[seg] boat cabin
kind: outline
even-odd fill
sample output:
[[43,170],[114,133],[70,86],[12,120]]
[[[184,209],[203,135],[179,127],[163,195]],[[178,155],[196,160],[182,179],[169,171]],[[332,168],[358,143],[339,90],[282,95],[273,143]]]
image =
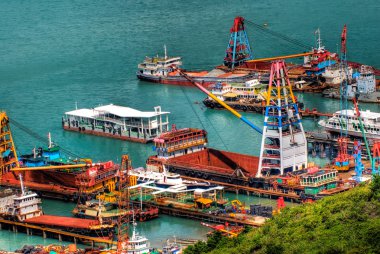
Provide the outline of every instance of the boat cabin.
[[305,194],[309,194],[314,195],[318,194],[322,191],[328,189],[326,190],[332,189],[337,187],[337,170],[323,169],[319,169],[316,167],[308,169],[308,173],[301,175],[300,182],[300,186],[304,186],[305,192]]
[[154,139],[154,149],[156,150],[158,158],[163,158],[167,159],[198,151],[203,150],[207,144],[207,132],[203,130],[199,129],[191,128],[186,128],[177,130],[174,125],[174,130],[172,127],[172,131],[162,134],[158,137]]
[[151,141],[162,133],[168,131],[169,120],[168,116],[170,112],[161,111],[161,106],[154,107],[154,111],[144,112],[131,108],[110,104],[104,106],[96,107],[92,109],[88,109],[84,108],[66,112],[62,122],[64,129],[77,131],[95,135],[104,136],[140,142],[146,142]]
[[156,56],[158,57],[146,57],[143,63],[139,64],[138,67],[140,73],[146,75],[162,76],[166,77],[170,73],[174,71],[173,67],[177,68],[182,65],[181,58],[182,57],[160,57]]

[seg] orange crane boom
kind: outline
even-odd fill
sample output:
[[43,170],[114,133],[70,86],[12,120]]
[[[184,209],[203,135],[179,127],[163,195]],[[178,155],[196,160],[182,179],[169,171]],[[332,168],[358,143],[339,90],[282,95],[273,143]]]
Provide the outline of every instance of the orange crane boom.
[[82,167],[91,166],[87,164],[73,164],[71,165],[67,165],[51,166],[33,167],[24,167],[12,168],[11,171],[29,171],[46,170],[63,169],[84,168]]
[[264,62],[276,60],[283,59],[297,58],[300,57],[312,55],[315,54],[312,52],[304,52],[306,53],[293,54],[291,55],[279,56],[267,58],[262,58],[250,60],[244,61],[247,62],[251,62],[249,63],[256,62]]

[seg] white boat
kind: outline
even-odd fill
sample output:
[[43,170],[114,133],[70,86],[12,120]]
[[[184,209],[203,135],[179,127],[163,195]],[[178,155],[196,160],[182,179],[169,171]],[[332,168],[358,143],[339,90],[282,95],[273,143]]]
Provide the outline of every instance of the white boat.
[[162,250],[162,254],[181,254],[182,252],[182,248],[180,244],[177,244],[176,239],[174,236],[174,241],[172,242],[171,243],[169,239],[167,239],[166,243],[163,247]]
[[150,248],[150,244],[148,240],[145,236],[139,235],[136,231],[136,227],[137,223],[135,222],[135,218],[134,213],[132,213],[133,225],[133,229],[131,238],[130,236],[127,241],[122,241],[121,244],[120,249],[118,249],[117,253],[126,254],[147,254],[151,253]]
[[128,239],[127,247],[128,251],[127,253],[130,254],[141,254],[150,253],[150,244],[148,240],[145,236],[139,235],[136,231],[135,227],[135,223],[134,222],[133,232],[131,238]]
[[21,222],[22,222],[28,219],[41,216],[43,214],[41,206],[41,200],[35,192],[25,190],[23,184],[22,177],[20,174],[21,194],[15,194],[13,193],[9,195],[5,195],[0,198],[0,214],[4,217]]
[[[324,127],[327,132],[332,132],[339,133],[347,130],[347,134],[351,136],[358,137],[363,137],[360,127],[358,116],[354,110],[341,110],[343,111],[338,111],[331,117],[325,120],[320,120],[318,124],[323,127]],[[360,111],[360,115],[363,125],[365,133],[367,138],[370,139],[380,140],[380,113],[372,112],[368,110],[364,111]]]
[[128,174],[131,176],[137,177],[137,183],[140,184],[150,182],[154,182],[154,185],[161,188],[169,188],[177,190],[203,189],[207,189],[215,186],[207,182],[203,182],[191,181],[183,180],[179,174],[169,172],[164,168],[163,172],[157,172],[139,167],[140,168],[131,169]]

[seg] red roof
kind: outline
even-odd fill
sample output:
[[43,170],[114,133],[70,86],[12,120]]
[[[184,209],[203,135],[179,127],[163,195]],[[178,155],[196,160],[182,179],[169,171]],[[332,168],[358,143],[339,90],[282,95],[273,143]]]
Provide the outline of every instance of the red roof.
[[94,225],[98,225],[100,221],[89,219],[85,219],[69,217],[62,216],[48,215],[41,215],[41,216],[28,219],[25,220],[26,223],[44,225],[49,226],[73,228],[82,228],[87,229]]

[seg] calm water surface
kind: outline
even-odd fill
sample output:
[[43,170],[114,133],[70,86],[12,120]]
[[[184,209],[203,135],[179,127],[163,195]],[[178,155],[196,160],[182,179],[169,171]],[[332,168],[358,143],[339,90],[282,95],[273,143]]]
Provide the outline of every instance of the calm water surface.
[[[118,0],[101,1],[97,0],[65,1],[50,0],[34,1],[0,1],[0,108],[6,110],[8,115],[43,136],[50,132],[55,142],[77,154],[97,160],[118,160],[122,154],[127,152],[132,157],[134,166],[142,166],[149,155],[154,154],[150,146],[62,131],[61,118],[64,112],[74,109],[76,103],[81,107],[92,107],[102,104],[113,103],[132,107],[143,110],[153,110],[154,106],[161,105],[163,110],[171,111],[170,121],[180,127],[192,127],[205,128],[209,134],[209,146],[221,149],[255,155],[259,154],[260,136],[227,112],[207,110],[200,104],[205,95],[195,89],[153,84],[138,81],[135,76],[137,64],[147,56],[163,53],[163,44],[167,45],[169,55],[182,56],[185,68],[192,69],[209,69],[222,62],[229,35],[229,29],[235,16],[240,15],[259,24],[267,23],[269,28],[311,45],[314,45],[314,32],[319,26],[324,44],[331,50],[335,51],[343,24],[348,25],[348,56],[350,60],[361,62],[380,67],[378,44],[380,37],[378,26],[379,1],[369,0],[360,2],[349,0],[343,2],[322,0],[316,5],[314,1],[295,0],[291,1],[177,1],[140,1]],[[161,241],[173,235],[180,237],[203,238],[208,230],[189,220],[163,216],[158,220],[138,225],[140,231],[150,237],[155,245],[161,246]],[[247,25],[247,30],[255,57],[262,57],[298,53],[304,50],[264,34]],[[25,243],[49,243],[53,241],[0,230],[0,249],[14,250]],[[300,94],[299,98],[310,108],[316,107],[321,111],[339,110],[339,102],[331,100],[322,100],[319,95]],[[33,147],[44,145],[25,133],[14,127],[13,132],[17,148],[22,153],[30,152]],[[43,204],[47,213],[71,215],[67,203],[48,200]],[[249,119],[260,126],[263,120],[262,115],[246,114]],[[315,121],[307,120],[303,122],[308,130],[317,128]],[[363,105],[372,110],[379,111],[378,105]]]

